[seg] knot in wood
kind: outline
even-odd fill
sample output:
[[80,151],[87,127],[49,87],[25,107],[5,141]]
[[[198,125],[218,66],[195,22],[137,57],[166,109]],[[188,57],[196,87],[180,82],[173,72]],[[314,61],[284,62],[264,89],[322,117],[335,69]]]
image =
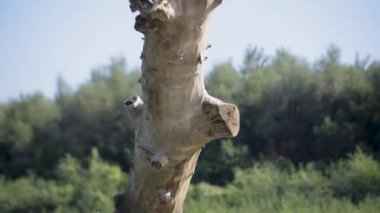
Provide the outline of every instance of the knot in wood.
[[157,169],[161,169],[162,165],[159,161],[152,161],[151,164],[151,166]]
[[145,15],[141,14],[135,18],[135,27],[134,25],[135,30],[136,30],[142,33],[145,33],[157,30],[158,21],[151,18]]

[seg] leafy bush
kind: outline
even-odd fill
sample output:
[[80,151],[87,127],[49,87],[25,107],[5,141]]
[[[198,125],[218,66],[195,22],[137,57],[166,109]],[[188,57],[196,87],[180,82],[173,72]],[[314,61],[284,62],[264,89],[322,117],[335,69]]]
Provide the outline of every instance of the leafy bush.
[[185,212],[206,212],[210,213],[214,212],[223,213],[233,212],[246,213],[287,213],[322,212],[341,213],[371,212],[375,213],[380,211],[380,195],[379,191],[380,179],[380,163],[359,150],[347,160],[343,160],[335,164],[333,164],[324,172],[317,170],[313,164],[309,164],[304,167],[296,168],[290,165],[285,169],[272,163],[260,163],[249,169],[243,170],[237,170],[235,173],[235,180],[223,188],[203,183],[192,186],[189,191],[188,199],[185,206]]
[[87,163],[87,166],[83,165],[76,159],[70,156],[63,159],[56,170],[57,176],[57,180],[45,180],[32,175],[15,180],[7,180],[3,177],[0,178],[0,212],[65,212],[69,213],[82,212],[112,212],[113,208],[112,196],[116,194],[121,188],[125,187],[128,179],[119,167],[110,165],[100,159],[96,150],[93,150],[92,156]]
[[341,197],[345,197],[354,201],[355,202],[362,200],[369,196],[380,196],[380,163],[374,159],[370,156],[364,154],[361,150],[357,150],[347,161],[342,161],[337,164],[332,166],[329,170],[329,174],[331,175],[331,185],[335,195]]

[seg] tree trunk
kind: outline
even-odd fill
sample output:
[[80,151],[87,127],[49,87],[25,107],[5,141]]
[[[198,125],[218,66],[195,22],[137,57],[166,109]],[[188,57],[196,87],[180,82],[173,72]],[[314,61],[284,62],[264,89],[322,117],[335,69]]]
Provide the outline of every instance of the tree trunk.
[[125,194],[115,196],[115,213],[145,213],[172,212],[179,213],[183,212],[183,206],[187,190],[195,168],[198,157],[203,146],[213,139],[236,136],[239,130],[239,112],[236,105],[225,103],[209,95],[205,89],[202,72],[202,63],[206,60],[205,53],[209,46],[206,39],[205,33],[210,12],[220,4],[222,0],[130,0],[131,10],[141,12],[136,18],[135,29],[145,34],[143,51],[141,55],[142,63],[142,76],[140,80],[142,87],[142,98],[136,96],[125,101],[125,106],[129,113],[134,119],[136,124],[133,163],[128,190]]

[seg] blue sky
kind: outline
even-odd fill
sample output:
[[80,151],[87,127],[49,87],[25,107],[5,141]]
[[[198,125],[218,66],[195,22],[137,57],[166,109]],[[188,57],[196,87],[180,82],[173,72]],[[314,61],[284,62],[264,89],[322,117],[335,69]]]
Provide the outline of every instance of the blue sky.
[[[12,98],[17,98],[21,93],[28,94],[37,91],[42,91],[50,97],[54,97],[56,77],[62,75],[69,84],[75,88],[81,83],[86,81],[92,68],[109,63],[111,57],[125,56],[130,68],[138,67],[140,63],[139,57],[142,47],[142,35],[133,30],[135,14],[130,13],[128,0],[0,0],[0,103]],[[357,52],[364,56],[368,54],[373,59],[380,59],[380,0],[224,0],[223,4],[214,12],[209,31],[209,39],[213,46],[209,54],[206,69],[210,69],[215,64],[230,59],[239,68],[245,50],[249,45],[263,47],[268,54],[273,54],[277,48],[285,48],[297,55],[304,57],[311,62],[321,57],[331,43],[341,48],[343,53],[343,61],[352,62]]]

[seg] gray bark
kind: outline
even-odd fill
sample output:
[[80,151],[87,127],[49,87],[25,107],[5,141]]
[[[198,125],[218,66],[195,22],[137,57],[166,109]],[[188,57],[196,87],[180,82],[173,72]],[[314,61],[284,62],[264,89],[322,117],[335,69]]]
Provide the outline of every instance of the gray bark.
[[135,121],[135,145],[133,159],[133,168],[130,173],[130,182],[126,193],[115,196],[115,212],[122,213],[147,213],[172,212],[179,213],[183,212],[183,206],[187,190],[194,171],[200,151],[204,145],[213,139],[236,136],[239,130],[239,112],[236,105],[225,103],[209,95],[205,89],[202,72],[202,68],[208,44],[205,32],[211,11],[220,4],[222,0],[130,0],[131,10],[141,12],[136,18],[135,29],[144,34],[144,47],[141,55],[142,63],[142,76],[140,81],[142,86],[142,97],[132,97],[125,102],[125,107]]

